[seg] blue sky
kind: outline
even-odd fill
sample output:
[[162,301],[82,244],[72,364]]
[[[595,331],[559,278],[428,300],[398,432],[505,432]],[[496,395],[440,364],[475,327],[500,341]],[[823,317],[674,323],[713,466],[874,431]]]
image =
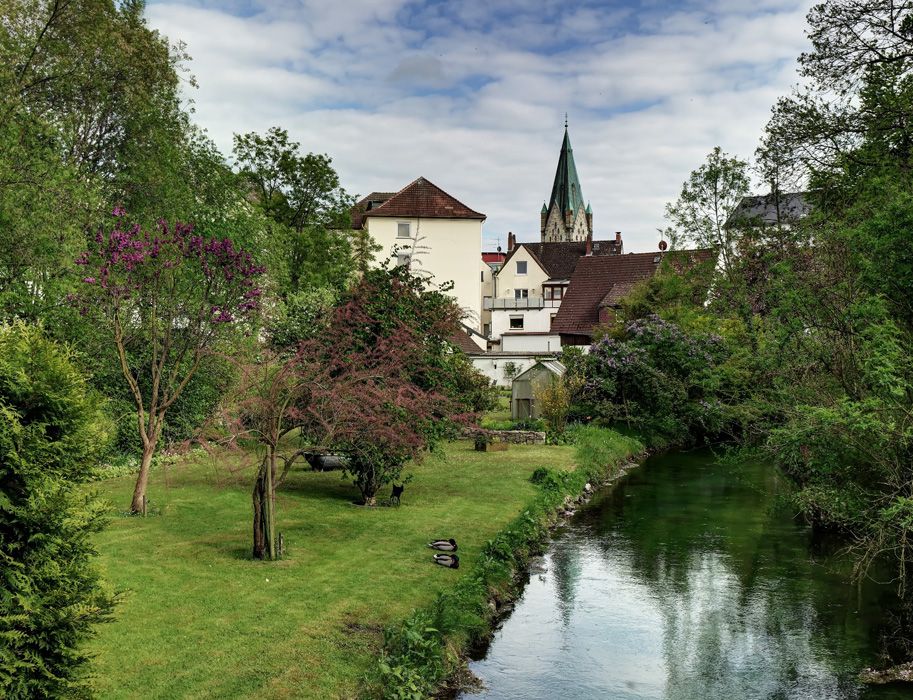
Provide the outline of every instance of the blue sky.
[[199,87],[185,89],[199,122],[228,155],[233,133],[283,126],[306,150],[330,154],[349,192],[396,191],[421,174],[488,217],[483,230],[486,248],[505,243],[509,229],[521,240],[538,240],[539,211],[550,190],[567,111],[582,190],[593,206],[596,238],[607,238],[622,230],[628,250],[654,250],[666,202],[675,198],[682,182],[715,145],[749,159],[774,101],[796,82],[796,57],[807,48],[804,17],[811,3],[798,0],[708,0],[674,3],[646,0],[639,2],[451,0],[287,0],[255,2],[171,2],[151,2],[146,10],[151,24],[174,41],[185,41]]

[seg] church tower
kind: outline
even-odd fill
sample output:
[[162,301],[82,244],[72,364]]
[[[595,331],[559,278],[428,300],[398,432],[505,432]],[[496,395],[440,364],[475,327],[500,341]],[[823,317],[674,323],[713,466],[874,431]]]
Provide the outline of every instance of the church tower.
[[544,203],[540,215],[541,242],[585,241],[593,232],[591,207],[584,201],[570,143],[567,127],[567,120],[565,120],[565,131],[551,194],[548,203]]

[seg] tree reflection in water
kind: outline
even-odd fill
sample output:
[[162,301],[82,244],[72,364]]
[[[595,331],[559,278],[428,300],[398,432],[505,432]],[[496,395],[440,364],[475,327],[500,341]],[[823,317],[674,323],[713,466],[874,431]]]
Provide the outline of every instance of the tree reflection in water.
[[892,587],[867,581],[857,585],[850,580],[849,562],[778,506],[784,486],[770,467],[756,463],[734,467],[718,464],[709,452],[656,456],[610,493],[597,498],[555,540],[548,556],[550,570],[543,582],[534,577],[522,601],[495,640],[486,658],[472,667],[490,688],[482,697],[530,697],[693,698],[870,698],[913,697],[913,692],[902,688],[861,689],[855,679],[859,667],[883,662],[880,639],[888,613],[899,607]]

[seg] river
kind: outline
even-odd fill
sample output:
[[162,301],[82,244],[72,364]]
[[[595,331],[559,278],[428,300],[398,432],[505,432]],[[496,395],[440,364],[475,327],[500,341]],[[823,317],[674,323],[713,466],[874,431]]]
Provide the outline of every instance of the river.
[[547,572],[533,573],[514,611],[497,632],[483,656],[469,665],[486,690],[462,696],[468,699],[569,698],[645,699],[840,698],[913,698],[913,688],[902,685],[863,687],[855,679],[860,668],[885,662],[882,652],[898,602],[892,586],[867,580],[858,585],[850,579],[851,564],[834,542],[818,537],[792,518],[781,497],[787,486],[775,470],[763,464],[722,465],[707,451],[671,453],[650,458],[610,490],[599,494],[556,533],[543,562]]

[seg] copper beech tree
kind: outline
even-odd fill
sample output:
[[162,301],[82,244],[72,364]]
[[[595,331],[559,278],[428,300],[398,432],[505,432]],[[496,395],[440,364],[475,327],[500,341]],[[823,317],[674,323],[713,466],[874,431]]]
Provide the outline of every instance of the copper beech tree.
[[[333,312],[325,328],[287,353],[264,356],[242,371],[242,386],[230,411],[231,438],[245,437],[256,439],[264,448],[253,492],[253,555],[257,558],[276,558],[275,493],[296,461],[312,450],[332,450],[347,456],[346,470],[360,492],[363,505],[374,506],[379,489],[399,477],[407,461],[421,458],[422,453],[471,417],[471,407],[445,374],[448,370],[449,338],[459,314],[447,296],[425,290],[425,284],[402,269],[369,271]],[[282,443],[294,431],[300,438],[291,446]]]
[[76,298],[84,313],[101,315],[101,331],[109,334],[109,340],[135,404],[138,434],[142,445],[142,458],[131,504],[132,513],[145,512],[145,499],[150,467],[170,408],[174,405],[193,378],[206,354],[247,325],[259,306],[260,289],[256,283],[263,271],[248,252],[237,249],[230,239],[209,239],[194,234],[191,224],[159,222],[154,232],[129,222],[123,208],[113,210],[115,220],[110,232],[100,231],[76,262],[86,268],[81,291]]

